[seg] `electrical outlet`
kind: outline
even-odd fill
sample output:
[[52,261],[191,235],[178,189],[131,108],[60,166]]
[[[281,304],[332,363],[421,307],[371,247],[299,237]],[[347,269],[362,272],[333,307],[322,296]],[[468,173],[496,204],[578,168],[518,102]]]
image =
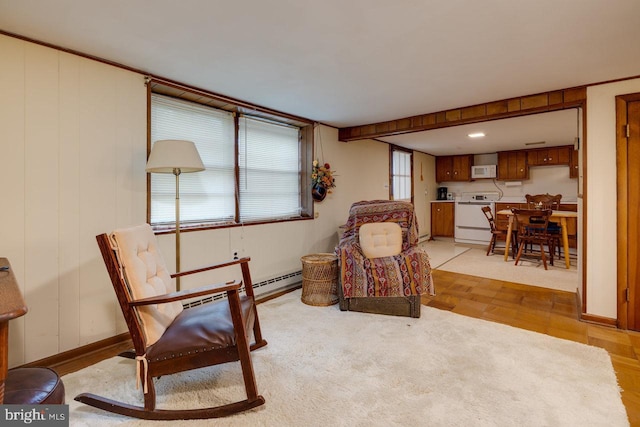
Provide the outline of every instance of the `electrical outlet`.
[[239,258],[239,251],[237,250],[232,250],[232,256],[234,260],[240,259]]

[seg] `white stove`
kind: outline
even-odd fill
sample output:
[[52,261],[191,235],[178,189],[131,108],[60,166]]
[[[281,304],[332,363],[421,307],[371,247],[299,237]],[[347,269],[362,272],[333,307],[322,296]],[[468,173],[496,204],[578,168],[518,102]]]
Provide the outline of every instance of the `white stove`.
[[490,226],[481,208],[488,205],[495,212],[495,201],[499,200],[500,196],[498,192],[470,192],[468,193],[462,193],[461,197],[456,201],[455,212],[455,227],[454,240],[459,243],[488,244],[491,238]]

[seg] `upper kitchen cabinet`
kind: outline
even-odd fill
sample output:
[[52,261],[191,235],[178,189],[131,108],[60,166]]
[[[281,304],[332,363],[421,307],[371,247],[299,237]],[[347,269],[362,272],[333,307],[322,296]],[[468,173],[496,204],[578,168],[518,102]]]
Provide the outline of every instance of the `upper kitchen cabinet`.
[[527,161],[529,166],[563,165],[569,165],[571,157],[571,153],[570,153],[572,146],[562,146],[560,147],[553,147],[528,150]]
[[574,149],[571,150],[570,171],[570,178],[578,178],[579,176],[579,151]]
[[456,155],[454,156],[440,156],[436,157],[436,182],[459,181],[471,181],[471,167],[473,164],[473,155]]
[[522,150],[518,151],[507,151],[498,153],[498,180],[524,180],[529,178],[529,171],[527,161],[527,152]]

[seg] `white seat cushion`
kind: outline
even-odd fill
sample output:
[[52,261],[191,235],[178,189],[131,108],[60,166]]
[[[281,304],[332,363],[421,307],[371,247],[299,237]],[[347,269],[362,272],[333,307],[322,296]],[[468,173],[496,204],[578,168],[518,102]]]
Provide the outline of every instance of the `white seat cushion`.
[[378,222],[376,223],[367,223],[362,225],[359,229],[359,239],[360,245],[364,254],[367,258],[377,258],[398,255],[402,249],[402,232],[401,228],[397,223],[389,222]]
[[[132,298],[136,300],[164,294],[175,291],[175,287],[160,252],[155,235],[152,229],[147,223],[139,226],[116,230],[112,234],[112,240],[117,246],[117,251]],[[184,309],[179,301],[169,303],[144,306],[138,307],[138,313],[145,334],[147,347],[156,342],[179,313]]]

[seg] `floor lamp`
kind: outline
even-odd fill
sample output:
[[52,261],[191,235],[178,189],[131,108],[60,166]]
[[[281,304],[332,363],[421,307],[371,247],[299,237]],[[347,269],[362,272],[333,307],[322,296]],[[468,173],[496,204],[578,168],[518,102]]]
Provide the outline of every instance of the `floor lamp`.
[[[175,175],[176,184],[175,195],[175,216],[176,230],[175,234],[176,254],[176,273],[180,272],[180,228],[179,177],[181,173],[199,172],[205,169],[194,143],[190,141],[178,140],[158,140],[153,144],[152,149],[147,162],[146,169],[147,173],[171,173]],[[180,291],[180,277],[176,277],[176,290]]]

